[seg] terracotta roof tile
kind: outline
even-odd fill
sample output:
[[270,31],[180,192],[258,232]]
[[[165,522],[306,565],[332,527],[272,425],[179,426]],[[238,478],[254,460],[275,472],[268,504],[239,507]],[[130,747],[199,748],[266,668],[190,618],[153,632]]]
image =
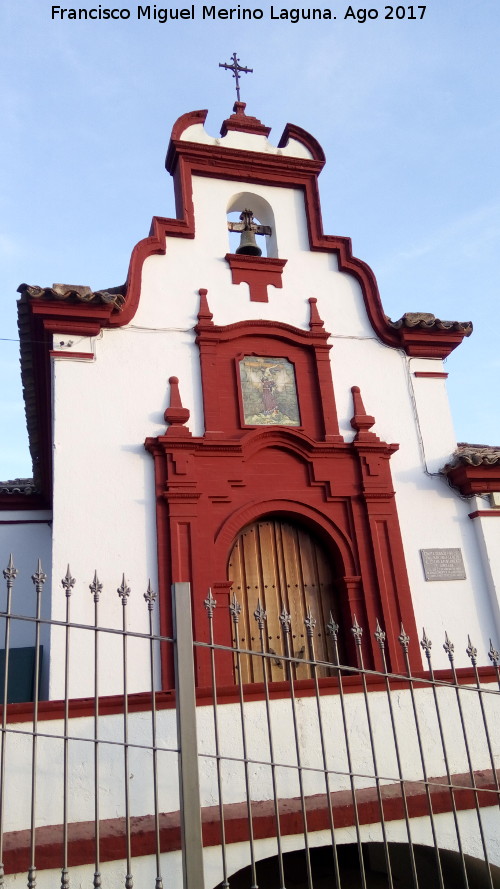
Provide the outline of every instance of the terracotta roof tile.
[[4,481],[0,481],[0,495],[6,494],[9,495],[19,495],[19,494],[28,496],[37,493],[37,487],[33,478],[16,478],[16,479]]
[[399,320],[393,321],[387,317],[388,324],[395,329],[400,329],[401,327],[427,329],[446,330],[453,330],[462,332],[466,337],[471,335],[473,328],[472,321],[463,322],[442,320],[435,317],[432,313],[420,312],[407,312]]
[[452,456],[452,460],[444,466],[442,471],[447,474],[452,469],[460,464],[464,464],[474,466],[493,466],[500,462],[500,446],[492,446],[466,443],[460,442]]
[[41,287],[23,283],[18,288],[18,292],[31,299],[61,301],[76,303],[81,302],[91,304],[102,304],[107,305],[112,304],[117,311],[123,307],[126,285],[93,292],[90,287],[61,284],[54,284],[50,287]]

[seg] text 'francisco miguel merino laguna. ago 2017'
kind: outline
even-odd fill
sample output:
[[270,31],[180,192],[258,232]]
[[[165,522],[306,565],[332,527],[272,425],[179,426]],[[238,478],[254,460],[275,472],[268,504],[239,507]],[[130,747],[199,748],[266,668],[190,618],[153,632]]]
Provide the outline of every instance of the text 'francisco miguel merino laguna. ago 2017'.
[[105,8],[101,6],[90,8],[65,8],[55,5],[51,6],[51,19],[56,20],[122,20],[135,19],[152,20],[163,24],[169,21],[182,20],[259,20],[265,18],[272,20],[287,20],[294,23],[304,20],[331,20],[342,19],[356,21],[360,23],[378,18],[420,20],[424,17],[426,6],[386,6],[382,8],[358,9],[352,6],[345,7],[336,14],[331,8],[281,8],[272,5],[265,9],[238,6],[232,7],[218,7],[214,5],[197,5],[193,4],[185,7],[157,8],[157,5],[137,6],[134,11],[128,8]]

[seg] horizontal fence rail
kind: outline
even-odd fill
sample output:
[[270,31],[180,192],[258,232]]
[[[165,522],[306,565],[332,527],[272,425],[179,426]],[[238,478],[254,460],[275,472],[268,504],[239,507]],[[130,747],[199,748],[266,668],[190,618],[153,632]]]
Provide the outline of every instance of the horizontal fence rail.
[[[54,868],[61,889],[165,886],[302,889],[352,889],[428,889],[497,889],[500,885],[500,653],[490,643],[488,677],[478,666],[478,653],[469,638],[466,649],[471,668],[466,677],[455,668],[455,645],[446,635],[443,646],[450,664],[446,680],[433,669],[431,639],[410,640],[402,626],[399,637],[405,670],[396,674],[388,665],[385,633],[378,623],[374,632],[382,669],[365,664],[363,629],[354,618],[352,627],[341,629],[332,616],[322,621],[309,609],[301,622],[284,607],[271,623],[261,603],[241,621],[245,603],[233,596],[229,607],[218,605],[210,590],[204,601],[206,621],[193,639],[190,584],[177,582],[172,589],[173,635],[159,632],[158,600],[150,585],[135,598],[125,577],[112,590],[104,589],[96,572],[88,585],[77,584],[68,567],[59,589],[50,590],[40,561],[32,576],[32,600],[16,595],[17,570],[11,557],[4,572],[3,659],[0,764],[0,887],[10,887],[25,872],[29,889],[54,885]],[[162,692],[160,666],[167,658],[175,665],[175,689]],[[410,645],[420,645],[426,668],[416,676],[410,666]],[[61,692],[60,700],[46,702],[47,674]],[[195,698],[195,672],[208,676],[209,685]],[[24,671],[30,681],[15,682]],[[351,650],[351,664],[341,662]]]

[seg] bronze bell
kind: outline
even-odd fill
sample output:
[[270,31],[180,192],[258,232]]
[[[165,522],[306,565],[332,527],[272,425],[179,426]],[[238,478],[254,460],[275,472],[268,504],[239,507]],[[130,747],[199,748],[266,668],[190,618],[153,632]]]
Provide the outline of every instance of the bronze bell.
[[272,232],[269,226],[260,225],[255,222],[253,211],[249,209],[244,209],[240,215],[240,222],[236,223],[228,222],[228,230],[234,232],[241,232],[240,244],[235,254],[243,254],[257,256],[262,256],[262,251],[256,242],[256,234],[269,236]]
[[249,228],[241,231],[240,244],[236,251],[236,254],[243,254],[257,256],[262,256],[262,249],[256,244],[255,231]]

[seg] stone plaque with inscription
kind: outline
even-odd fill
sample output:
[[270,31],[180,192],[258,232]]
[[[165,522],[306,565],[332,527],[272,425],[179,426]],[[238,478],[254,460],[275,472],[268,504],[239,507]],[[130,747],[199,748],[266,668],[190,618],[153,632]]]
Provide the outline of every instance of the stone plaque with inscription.
[[461,550],[458,548],[441,548],[437,549],[424,549],[420,550],[423,566],[426,581],[434,581],[443,580],[445,581],[466,579],[466,575]]

